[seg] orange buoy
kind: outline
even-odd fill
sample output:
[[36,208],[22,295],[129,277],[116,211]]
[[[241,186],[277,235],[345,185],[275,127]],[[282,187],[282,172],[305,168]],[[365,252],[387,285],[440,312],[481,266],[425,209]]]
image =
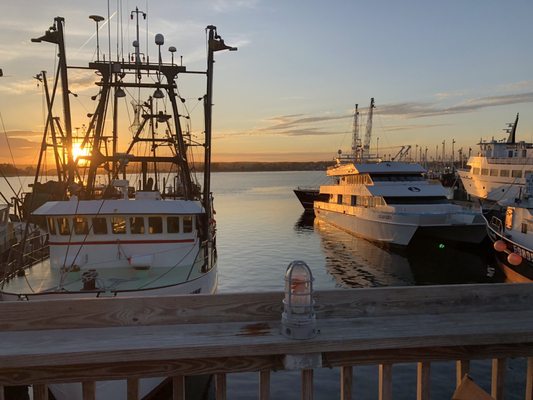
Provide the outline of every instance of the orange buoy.
[[498,240],[494,242],[493,246],[495,250],[500,252],[504,251],[507,247],[506,243],[502,240]]
[[522,262],[522,257],[519,255],[515,253],[510,253],[507,258],[507,260],[509,263],[510,264],[516,266],[520,265]]

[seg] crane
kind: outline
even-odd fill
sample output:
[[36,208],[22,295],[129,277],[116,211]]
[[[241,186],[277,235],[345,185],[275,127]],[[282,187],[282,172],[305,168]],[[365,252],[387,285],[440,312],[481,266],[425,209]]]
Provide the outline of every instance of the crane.
[[372,128],[373,110],[375,107],[374,102],[374,98],[371,98],[370,106],[369,111],[367,118],[366,132],[365,135],[363,147],[363,152],[367,158],[369,155],[370,144],[371,138]]

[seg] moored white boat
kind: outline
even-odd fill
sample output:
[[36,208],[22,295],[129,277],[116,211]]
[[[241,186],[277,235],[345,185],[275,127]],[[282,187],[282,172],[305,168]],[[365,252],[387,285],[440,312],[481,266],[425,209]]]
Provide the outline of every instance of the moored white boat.
[[[91,297],[152,296],[171,294],[210,294],[217,290],[216,226],[210,182],[211,164],[211,118],[214,52],[222,50],[237,50],[225,45],[214,26],[207,26],[207,71],[190,71],[174,62],[175,47],[170,47],[172,62],[163,62],[161,50],[165,38],[157,33],[155,40],[158,51],[155,64],[149,61],[147,48],[141,53],[138,35],[130,55],[110,62],[100,55],[97,42],[96,60],[89,63],[90,77],[97,76],[96,94],[86,97],[96,102],[95,112],[90,114],[82,136],[74,136],[69,101],[68,69],[63,36],[64,18],[56,17],[53,25],[43,36],[31,41],[52,43],[58,46],[58,73],[50,94],[44,71],[38,77],[44,86],[47,97],[48,115],[42,149],[37,165],[38,173],[48,151],[56,163],[58,181],[39,184],[40,175],[36,175],[33,190],[25,200],[26,212],[48,229],[49,258],[39,262],[26,255],[27,243],[22,243],[21,256],[8,265],[0,278],[0,297],[3,301],[22,300],[74,299]],[[179,75],[181,83],[188,74],[206,76],[206,93],[200,100],[204,102],[203,130],[193,136],[188,127],[182,126],[180,118],[190,116],[177,86]],[[108,382],[103,381],[96,384],[97,399],[126,399],[125,381]],[[83,398],[80,384],[55,384],[50,387],[57,400]],[[202,185],[196,177],[190,160],[193,147],[199,148],[204,162]],[[147,395],[161,382],[162,378],[140,380],[139,397]],[[59,86],[63,95],[63,110],[62,127],[50,99],[55,97]],[[137,16],[137,36],[139,31],[139,15],[147,15],[136,8],[130,15]],[[92,14],[91,18],[97,24],[105,19]],[[118,100],[130,96],[124,108]],[[133,116],[133,122],[123,115]]]
[[458,169],[458,174],[467,193],[473,199],[479,199],[494,202],[512,200],[520,196],[525,184],[525,175],[533,170],[533,143],[522,141],[516,141],[516,133],[519,117],[517,113],[515,121],[509,125],[508,138],[501,140],[482,141],[478,144],[480,148],[478,154],[471,156],[467,162],[467,169]]

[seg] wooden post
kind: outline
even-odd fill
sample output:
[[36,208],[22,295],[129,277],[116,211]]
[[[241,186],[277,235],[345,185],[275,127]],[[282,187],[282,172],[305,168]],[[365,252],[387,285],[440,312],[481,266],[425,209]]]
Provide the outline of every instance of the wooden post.
[[4,390],[4,386],[0,385],[0,400],[5,400]]
[[183,375],[180,375],[172,377],[173,395],[173,396],[172,400],[185,400],[185,378]]
[[352,366],[341,366],[340,385],[340,400],[351,400],[352,385],[353,375],[353,370]]
[[37,385],[33,385],[33,396],[34,400],[48,400],[48,389],[47,385],[43,384],[39,384]]
[[261,370],[259,376],[259,400],[269,400],[270,398],[270,370]]
[[460,385],[465,374],[468,374],[470,371],[470,361],[468,360],[459,360],[457,361],[456,362],[456,389]]
[[496,400],[503,400],[504,392],[504,380],[506,364],[506,358],[497,358],[492,360],[492,373],[491,396]]
[[526,386],[525,400],[533,400],[533,357],[530,357],[527,359]]
[[83,400],[95,400],[95,390],[96,388],[95,381],[86,381],[82,382],[82,389],[83,397],[82,395]]
[[301,399],[304,400],[313,400],[313,369],[303,369],[301,375],[302,379],[302,386]]
[[130,400],[138,400],[139,398],[139,379],[135,378],[128,378],[127,381],[127,399]]
[[226,374],[222,373],[216,373],[215,376],[216,399],[217,400],[226,400],[226,393],[227,389],[226,378]]
[[430,366],[431,366],[430,362],[417,362],[417,400],[430,400]]
[[392,400],[392,364],[380,364],[379,369],[379,400]]

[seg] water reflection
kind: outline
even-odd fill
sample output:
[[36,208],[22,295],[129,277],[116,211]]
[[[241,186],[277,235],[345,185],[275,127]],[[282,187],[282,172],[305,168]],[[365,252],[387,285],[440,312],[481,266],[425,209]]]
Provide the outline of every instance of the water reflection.
[[502,276],[492,264],[491,249],[487,243],[477,246],[462,247],[453,246],[448,243],[429,240],[421,240],[406,249],[382,247],[363,239],[355,237],[328,224],[317,220],[311,225],[312,217],[302,215],[295,226],[295,230],[302,232],[312,229],[320,235],[322,249],[325,256],[325,269],[335,280],[338,286],[350,288],[355,287],[394,286],[440,284],[478,283],[502,282]]

